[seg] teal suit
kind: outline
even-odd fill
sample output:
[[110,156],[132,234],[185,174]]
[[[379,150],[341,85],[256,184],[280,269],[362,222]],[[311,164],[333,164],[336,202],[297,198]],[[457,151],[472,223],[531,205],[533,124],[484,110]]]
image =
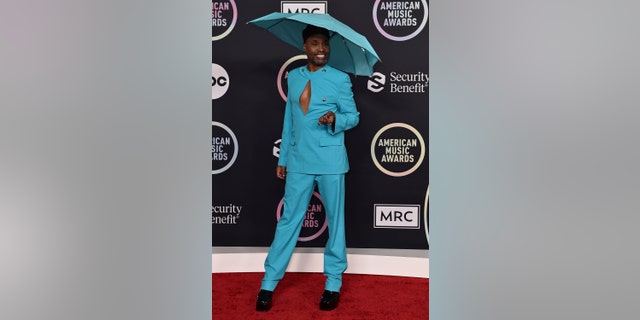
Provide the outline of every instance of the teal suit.
[[[275,235],[265,262],[265,275],[262,281],[261,289],[273,291],[284,275],[296,245],[309,202],[316,183],[324,205],[328,223],[329,238],[324,250],[324,273],[326,277],[325,289],[338,292],[342,284],[342,274],[347,269],[346,246],[344,227],[344,174],[350,169],[344,139],[344,132],[356,126],[359,122],[359,116],[353,96],[351,80],[346,73],[326,65],[315,72],[310,72],[305,65],[288,73],[288,96],[286,104],[278,165],[285,166],[287,170],[284,200],[284,210],[277,226]],[[303,113],[300,103],[300,97],[308,82],[310,82],[311,96],[307,113]],[[328,111],[335,113],[335,121],[333,125],[320,125],[317,120]]]

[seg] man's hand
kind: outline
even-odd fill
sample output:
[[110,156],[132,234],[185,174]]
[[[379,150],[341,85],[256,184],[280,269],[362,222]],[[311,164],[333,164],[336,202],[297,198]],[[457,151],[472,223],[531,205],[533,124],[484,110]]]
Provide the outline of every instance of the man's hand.
[[285,179],[286,175],[286,167],[284,166],[277,166],[276,170],[276,174],[279,179]]
[[331,111],[329,111],[319,118],[318,122],[319,124],[332,125],[335,121],[335,114]]

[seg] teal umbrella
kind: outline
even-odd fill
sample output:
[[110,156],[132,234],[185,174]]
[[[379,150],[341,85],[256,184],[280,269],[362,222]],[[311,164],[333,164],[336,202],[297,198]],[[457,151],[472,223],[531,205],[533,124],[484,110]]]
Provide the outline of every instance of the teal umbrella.
[[285,13],[275,12],[248,22],[267,30],[283,41],[301,50],[303,49],[302,30],[309,24],[327,29],[330,33],[330,43],[331,50],[327,64],[339,70],[357,75],[371,76],[373,72],[373,67],[380,59],[368,40],[362,35],[343,23],[328,14],[296,13]]

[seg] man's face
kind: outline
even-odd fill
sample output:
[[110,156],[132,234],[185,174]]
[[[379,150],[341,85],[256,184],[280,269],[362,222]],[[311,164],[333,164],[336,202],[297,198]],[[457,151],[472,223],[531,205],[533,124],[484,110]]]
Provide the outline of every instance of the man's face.
[[316,66],[320,67],[325,65],[329,57],[330,49],[329,38],[322,34],[315,34],[308,37],[304,44],[304,50],[307,56],[309,62]]

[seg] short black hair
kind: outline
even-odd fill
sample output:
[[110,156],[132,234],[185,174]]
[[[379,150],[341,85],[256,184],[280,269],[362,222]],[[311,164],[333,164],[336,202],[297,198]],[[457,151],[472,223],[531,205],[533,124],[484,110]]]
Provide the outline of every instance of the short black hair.
[[307,26],[302,32],[303,42],[305,42],[310,35],[320,34],[324,35],[328,38],[330,38],[330,34],[328,30],[324,28],[315,26],[313,25],[307,25]]

